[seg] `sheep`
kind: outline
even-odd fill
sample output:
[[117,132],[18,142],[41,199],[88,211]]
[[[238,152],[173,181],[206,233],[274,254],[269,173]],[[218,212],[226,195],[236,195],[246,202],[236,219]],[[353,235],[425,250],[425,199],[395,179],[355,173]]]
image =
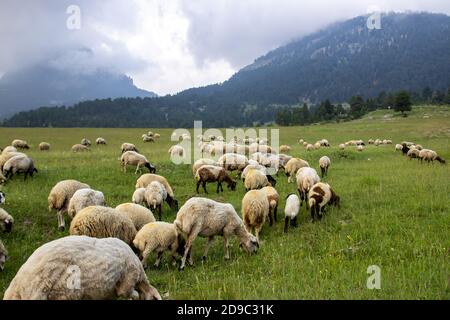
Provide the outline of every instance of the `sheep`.
[[310,144],[308,142],[304,141],[303,143],[303,147],[305,147],[305,148]]
[[18,151],[17,148],[16,148],[12,146],[8,146],[6,147],[2,150],[2,154],[7,153],[13,153]]
[[107,141],[103,138],[102,137],[98,137],[96,140],[96,145],[107,145]]
[[301,201],[306,200],[308,193],[312,186],[319,182],[320,182],[320,178],[317,173],[315,169],[308,167],[303,167],[298,170],[296,176],[297,183],[297,187],[300,197]]
[[328,169],[331,164],[331,161],[329,157],[328,156],[324,156],[319,159],[319,166],[321,170],[321,174],[322,178],[326,175],[328,174]]
[[368,144],[371,144],[369,145],[374,144],[375,141],[373,139],[369,139],[368,142]]
[[6,179],[10,179],[13,175],[17,174],[24,173],[24,180],[26,180],[28,175],[33,178],[33,174],[38,172],[34,165],[34,161],[30,158],[26,156],[20,155],[16,155],[8,160],[3,167],[3,173]]
[[121,146],[121,154],[125,153],[127,151],[133,151],[139,153],[139,151],[134,144],[130,143],[123,143]]
[[199,187],[201,183],[204,191],[207,193],[206,184],[209,182],[217,182],[217,187],[216,192],[218,193],[223,190],[222,182],[227,182],[227,188],[233,191],[236,190],[236,181],[232,180],[226,170],[222,167],[211,165],[203,165],[196,171],[195,178],[197,182],[196,187],[196,192],[199,193]]
[[319,182],[313,186],[310,190],[308,194],[308,203],[311,210],[311,216],[314,223],[316,220],[316,216],[320,220],[323,214],[325,205],[327,204],[336,206],[340,209],[340,197],[336,195],[336,194],[329,184]]
[[158,133],[155,133],[154,136],[155,139],[158,139],[162,136]]
[[149,171],[151,173],[155,173],[156,169],[154,165],[149,162],[145,156],[134,151],[127,151],[121,155],[121,165],[124,172],[126,172],[127,167],[128,165],[132,165],[136,166],[135,174],[137,174],[137,172],[141,170],[141,167],[146,167]]
[[256,169],[250,169],[247,174],[245,180],[244,185],[247,191],[250,190],[259,189],[266,186],[271,185],[268,180],[267,175],[263,174],[260,170]]
[[327,139],[323,139],[319,141],[321,147],[330,147],[330,144]]
[[395,146],[395,150],[398,151],[402,151],[403,147],[401,144],[396,144]]
[[85,146],[81,144],[76,144],[71,147],[72,152],[79,152],[90,151],[89,147]]
[[138,232],[133,242],[136,249],[139,250],[139,257],[145,269],[147,266],[147,259],[150,253],[156,251],[157,257],[154,267],[158,268],[164,252],[170,250],[173,261],[173,265],[176,265],[177,254],[182,255],[182,250],[183,242],[178,233],[177,229],[173,223],[161,222],[153,222],[145,225]]
[[130,218],[119,211],[112,208],[100,206],[91,206],[83,209],[79,212],[77,214],[71,222],[69,231],[70,235],[84,235],[97,238],[117,237],[126,243],[131,245],[134,238],[137,232],[135,227]]
[[[267,173],[267,169],[265,166],[258,164],[260,163],[253,164],[254,160],[250,160],[249,159],[249,164],[244,169],[241,174],[241,178],[244,183],[245,181],[245,179],[248,173],[251,169],[255,169],[261,171],[265,176]],[[251,164],[250,161],[252,162]]]
[[364,146],[362,145],[358,145],[357,147],[357,151],[362,152],[364,150]]
[[50,144],[46,142],[41,142],[38,146],[39,151],[46,151],[50,150]]
[[268,215],[269,215],[270,205],[265,192],[260,190],[249,190],[244,196],[242,200],[242,218],[247,231],[250,232],[254,229],[256,238],[259,243],[259,235]]
[[135,190],[132,196],[132,202],[136,204],[143,204],[144,202],[145,188],[139,188]]
[[29,149],[29,146],[27,142],[23,140],[17,139],[16,139],[11,142],[11,146],[12,146],[18,149]]
[[212,159],[206,158],[202,158],[195,161],[192,167],[192,173],[194,177],[196,173],[199,168],[204,165],[214,165],[216,164],[214,160]]
[[0,156],[0,170],[2,173],[4,165],[7,161],[13,157],[21,155],[22,156],[26,156],[26,154],[19,152],[5,152],[4,150]]
[[291,151],[291,147],[287,145],[282,145],[279,147],[279,151],[284,153],[285,152],[289,152]]
[[80,143],[82,145],[87,146],[85,147],[90,147],[91,145],[91,141],[89,139],[85,138],[83,138]]
[[78,212],[87,207],[96,205],[101,206],[105,206],[106,202],[103,193],[99,191],[93,190],[89,188],[84,188],[76,191],[71,198],[69,202],[68,209],[68,214],[71,219],[75,217]]
[[285,219],[284,232],[287,234],[288,230],[289,222],[293,227],[297,227],[297,217],[300,210],[301,203],[299,198],[296,194],[292,193],[293,194],[289,194],[286,198],[285,211]]
[[412,147],[412,148],[409,149],[407,153],[407,157],[409,157],[411,159],[415,158],[419,158],[419,155],[420,151]]
[[36,249],[18,271],[4,295],[4,300],[83,300],[90,299],[94,300],[118,298],[147,300],[154,299],[161,300],[160,294],[148,281],[141,263],[130,247],[120,240],[115,238],[99,239],[83,236],[69,236],[49,242]]
[[118,205],[115,209],[129,217],[133,223],[137,231],[138,231],[145,225],[152,222],[155,222],[156,220],[152,212],[148,209],[141,205],[133,203],[125,203]]
[[341,150],[345,150],[346,146],[345,144],[339,144],[339,149]]
[[244,155],[232,153],[226,153],[219,158],[217,162],[218,165],[223,167],[225,170],[230,171],[236,171],[234,170],[241,172],[248,164],[248,159]]
[[185,151],[183,147],[179,145],[174,145],[169,148],[168,152],[171,158],[174,157],[178,156],[179,157],[183,157],[183,156],[185,153]]
[[304,139],[299,139],[299,144],[303,144],[304,143]]
[[89,188],[90,190],[90,186],[84,183],[80,182],[76,180],[64,180],[57,183],[51,190],[48,197],[48,208],[51,213],[52,208],[53,209],[57,210],[58,223],[58,227],[61,231],[65,229],[64,213],[67,212],[68,207],[70,200],[76,191],[80,189]]
[[5,233],[10,233],[12,229],[14,222],[14,218],[4,210],[5,209],[0,208],[0,231],[4,232]]
[[288,178],[288,183],[291,183],[292,179],[296,174],[299,169],[303,167],[309,167],[309,163],[306,161],[299,158],[292,158],[292,159],[288,161],[285,167],[285,173]]
[[157,181],[161,183],[164,187],[167,193],[167,196],[166,201],[172,210],[178,210],[178,202],[175,198],[174,193],[170,185],[166,179],[162,176],[154,174],[145,174],[138,178],[138,179],[135,186],[136,189],[140,188],[144,188],[148,185],[153,181]]
[[210,199],[197,197],[192,197],[179,209],[174,223],[178,232],[186,241],[184,252],[180,267],[180,271],[184,269],[187,257],[190,265],[193,265],[192,256],[192,242],[199,236],[208,238],[208,242],[206,246],[203,258],[205,261],[209,249],[215,236],[220,235],[224,237],[225,258],[227,261],[230,257],[229,248],[229,239],[232,235],[236,235],[240,242],[240,246],[249,254],[256,252],[259,247],[259,243],[255,237],[245,229],[245,226],[242,220],[238,215],[232,205],[228,203],[220,203]]
[[2,271],[4,270],[4,266],[6,261],[8,257],[8,252],[5,246],[4,245],[0,239],[0,271]]
[[267,186],[262,188],[261,187],[261,191],[265,192],[269,203],[269,215],[268,213],[269,221],[269,226],[273,226],[273,221],[277,222],[277,214],[279,199],[279,195],[275,188],[271,186]]
[[[316,147],[312,144],[307,144],[306,147],[306,151],[313,151],[315,148]],[[319,147],[320,149],[320,146]]]
[[285,166],[289,160],[293,158],[292,156],[287,155],[283,154],[279,154],[278,156],[279,162],[279,166],[284,169],[285,167]]
[[153,209],[158,211],[159,220],[161,220],[161,215],[162,203],[166,200],[167,196],[167,192],[163,184],[158,181],[152,181],[145,189],[144,198],[148,208],[152,207]]
[[445,164],[446,163],[444,159],[439,156],[438,155],[435,151],[428,149],[423,149],[419,151],[418,157],[420,158],[421,162],[424,160],[428,162],[428,163],[431,162],[435,161],[435,160],[443,164]]
[[317,150],[321,148],[321,143],[320,142],[316,142],[314,145],[314,149],[318,149]]
[[155,140],[152,136],[144,135],[143,140],[143,142],[155,142]]

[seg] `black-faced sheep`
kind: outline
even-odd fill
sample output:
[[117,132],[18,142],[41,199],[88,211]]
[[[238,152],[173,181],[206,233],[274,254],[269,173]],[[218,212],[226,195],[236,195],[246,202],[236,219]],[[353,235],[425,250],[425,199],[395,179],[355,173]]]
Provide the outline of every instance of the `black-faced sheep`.
[[154,165],[150,164],[150,163],[145,156],[134,151],[127,151],[121,155],[121,164],[124,172],[126,172],[127,166],[130,165],[136,166],[135,175],[139,170],[140,172],[141,167],[144,167],[148,169],[150,173],[155,173],[156,169]]
[[86,146],[86,147],[90,147],[91,145],[91,141],[89,139],[85,138],[82,139],[80,144]]
[[121,146],[121,154],[125,153],[127,151],[133,151],[139,153],[139,152],[135,145],[131,143],[123,143]]
[[11,158],[4,164],[3,168],[3,172],[4,176],[8,179],[17,174],[24,173],[24,180],[26,180],[27,176],[33,177],[33,174],[39,171],[35,168],[33,160],[27,156],[18,155]]
[[107,141],[103,138],[102,137],[98,137],[96,140],[96,144],[99,145],[107,145]]
[[423,149],[419,151],[418,158],[422,161],[432,162],[436,160],[437,161],[443,164],[445,164],[446,163],[444,159],[439,156],[438,155],[435,151],[428,149]]
[[10,233],[12,229],[14,222],[14,218],[5,211],[4,209],[0,208],[0,231],[7,233]]
[[319,182],[312,187],[309,192],[308,197],[308,203],[311,210],[311,215],[313,222],[316,221],[316,216],[320,220],[323,215],[325,205],[334,205],[340,207],[340,197],[336,195],[336,194],[333,190],[330,185],[325,183]]
[[199,187],[201,183],[204,190],[207,194],[206,185],[209,182],[217,182],[217,188],[216,192],[218,193],[221,191],[223,192],[222,182],[227,183],[227,187],[233,191],[236,190],[236,181],[233,181],[225,169],[222,167],[211,165],[202,165],[197,171],[195,175],[195,179],[197,180],[196,191],[199,194]]
[[29,149],[29,146],[27,142],[23,140],[17,139],[16,139],[12,141],[11,146],[12,146],[18,149]]

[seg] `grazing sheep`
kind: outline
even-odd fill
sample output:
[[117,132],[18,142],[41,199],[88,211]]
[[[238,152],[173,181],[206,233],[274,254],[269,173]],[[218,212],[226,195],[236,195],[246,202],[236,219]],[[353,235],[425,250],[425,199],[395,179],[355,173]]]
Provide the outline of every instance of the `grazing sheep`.
[[428,149],[423,149],[419,151],[419,153],[418,157],[420,158],[421,162],[424,160],[428,162],[434,162],[435,160],[443,164],[445,164],[446,163],[444,159],[439,156],[438,155],[435,151]]
[[132,201],[133,203],[142,205],[144,203],[145,197],[145,188],[139,188],[135,190],[132,197]]
[[90,151],[89,147],[81,144],[76,144],[74,145],[73,145],[71,149],[73,153],[74,152],[79,152]]
[[282,145],[279,147],[279,151],[284,153],[285,152],[289,152],[291,151],[291,147],[287,145]]
[[292,226],[297,227],[297,217],[300,210],[301,203],[299,197],[295,194],[291,193],[293,194],[289,194],[286,198],[285,211],[285,219],[284,232],[287,233],[289,224],[289,222]]
[[242,171],[248,164],[248,159],[244,155],[232,153],[226,153],[219,158],[217,162],[218,165],[222,166],[225,170],[230,171]]
[[159,133],[155,133],[154,136],[155,139],[159,139],[161,137]]
[[7,153],[13,153],[18,151],[15,147],[11,146],[9,146],[5,147],[2,151],[2,154]]
[[395,146],[395,150],[398,151],[402,151],[403,147],[401,144],[396,144]]
[[24,173],[24,180],[26,180],[27,176],[33,177],[34,172],[38,172],[34,165],[34,163],[32,159],[26,156],[20,155],[16,155],[8,160],[3,167],[3,172],[4,176],[8,179],[17,174]]
[[279,195],[275,188],[271,186],[266,186],[261,189],[261,191],[265,192],[269,203],[269,215],[268,213],[269,221],[269,225],[271,226],[273,225],[273,221],[277,222],[277,212],[279,200]]
[[137,172],[141,170],[141,167],[146,167],[149,171],[151,173],[155,173],[156,169],[154,165],[150,163],[149,162],[145,156],[134,151],[127,151],[121,155],[121,165],[124,172],[126,172],[126,170],[128,165],[136,166],[135,174],[137,174]]
[[311,151],[315,150],[315,146],[312,144],[307,144],[306,149],[306,151]]
[[319,141],[321,147],[330,147],[330,144],[327,139],[323,139]]
[[12,141],[11,146],[12,146],[18,149],[29,149],[29,146],[27,142],[23,140],[17,139],[16,139]]
[[14,218],[5,211],[4,209],[0,208],[0,231],[4,232],[5,233],[10,233],[12,229],[14,222]]
[[57,183],[51,190],[48,197],[49,211],[53,209],[57,210],[58,222],[58,228],[63,231],[65,227],[64,214],[67,211],[70,200],[74,194],[77,190],[86,188],[90,188],[90,186],[84,183],[82,183],[76,180],[64,180]]
[[299,144],[303,144],[304,143],[304,139],[299,139]]
[[133,203],[125,203],[118,205],[115,209],[129,217],[133,223],[137,231],[138,231],[145,225],[152,222],[156,221],[152,212],[148,209],[141,205]]
[[183,157],[183,156],[185,153],[185,151],[183,147],[179,145],[174,145],[169,148],[168,152],[171,158],[174,157],[178,156],[179,157]]
[[266,186],[269,186],[270,184],[266,175],[261,172],[260,170],[256,169],[250,169],[247,174],[245,180],[244,185],[247,191],[249,190],[260,189]]
[[407,153],[407,157],[409,157],[411,159],[415,158],[419,158],[419,155],[420,151],[414,148],[410,148],[408,152]]
[[286,164],[288,164],[286,163],[294,157],[287,155],[283,154],[279,154],[278,156],[279,162],[279,167],[283,168],[284,169]]
[[91,145],[91,141],[89,139],[85,138],[82,139],[80,144],[86,146],[86,147],[90,147]]
[[320,182],[320,178],[317,173],[315,169],[308,167],[303,167],[298,170],[296,175],[297,187],[300,197],[301,201],[306,200],[309,191],[312,187],[314,185],[319,182]]
[[38,147],[39,150],[42,151],[46,151],[50,150],[50,144],[46,142],[41,142]]
[[194,177],[196,173],[199,168],[204,165],[214,165],[216,164],[214,160],[213,159],[205,158],[201,158],[194,162],[193,166],[192,167],[192,173]]
[[285,167],[285,173],[288,178],[288,183],[291,183],[292,179],[293,176],[294,178],[296,174],[299,169],[303,167],[309,167],[309,163],[299,158],[292,158],[292,159],[288,161]]
[[339,149],[341,150],[345,150],[346,146],[345,144],[339,144]]
[[308,197],[308,203],[311,210],[311,215],[313,222],[316,221],[316,215],[320,221],[323,214],[325,205],[329,204],[330,205],[334,205],[340,207],[340,197],[336,195],[330,185],[325,183],[319,182],[312,187],[309,192]]
[[106,202],[103,193],[99,191],[93,190],[89,188],[84,188],[76,191],[71,198],[69,202],[68,209],[68,214],[71,219],[75,217],[78,212],[87,207],[96,205],[101,206],[105,206]]
[[26,157],[27,155],[23,153],[17,152],[6,152],[4,150],[0,156],[0,170],[3,171],[4,164],[10,159],[13,157],[18,156],[24,156]]
[[143,142],[155,142],[155,140],[153,136],[145,135],[144,135],[142,139],[143,139]]
[[96,140],[96,145],[107,145],[107,141],[103,138],[102,137],[98,137]]
[[329,157],[328,156],[324,156],[319,159],[319,165],[321,170],[321,174],[322,178],[326,175],[328,174],[328,169],[331,164],[331,161]]
[[304,141],[303,143],[303,147],[305,147],[305,148],[310,144],[308,142]]
[[364,146],[362,145],[358,145],[357,147],[357,151],[362,152],[364,150]]
[[247,175],[250,170],[255,169],[261,171],[262,174],[267,175],[267,169],[265,166],[258,164],[260,163],[253,164],[254,160],[249,160],[249,165],[247,165],[244,169],[241,174],[241,178],[244,183]]
[[148,208],[152,207],[153,209],[158,211],[159,220],[162,220],[161,214],[162,208],[162,203],[166,200],[167,196],[167,192],[163,184],[158,181],[152,181],[145,189],[144,198]]
[[158,268],[164,252],[170,250],[173,261],[173,265],[176,265],[177,254],[182,255],[182,242],[181,237],[179,237],[177,229],[173,223],[161,222],[153,222],[145,225],[138,232],[133,242],[135,248],[139,250],[139,257],[144,268],[147,268],[147,258],[152,252],[156,251],[157,257],[154,267]]
[[123,143],[121,146],[121,154],[125,153],[127,151],[133,151],[139,153],[139,152],[135,145],[131,143]]
[[373,139],[369,139],[368,142],[368,144],[371,144],[369,145],[374,144],[375,141]]
[[211,165],[202,165],[197,171],[195,175],[195,179],[197,180],[196,191],[199,194],[199,187],[201,183],[204,191],[207,193],[206,184],[209,182],[217,182],[217,188],[216,192],[218,193],[223,190],[222,182],[227,183],[227,188],[232,190],[232,191],[236,190],[236,181],[233,181],[225,169],[222,167]]
[[[214,237],[220,235],[224,237],[225,259],[230,259],[229,248],[229,239],[232,235],[236,235],[240,241],[240,245],[246,252],[250,254],[257,251],[259,244],[256,238],[246,230],[243,222],[236,212],[232,205],[228,203],[220,203],[210,199],[205,198],[193,197],[188,200],[180,209],[174,222],[178,232],[186,241],[186,243],[180,269],[184,269],[187,257],[190,265],[193,265],[192,256],[192,244],[197,236],[209,238],[204,252],[203,259],[206,259],[208,251],[212,244]],[[266,202],[268,198],[264,197]]]
[[1,240],[0,241],[0,271],[2,271],[4,270],[4,266],[6,261],[8,257],[8,252]]
[[84,235],[97,238],[104,238],[113,237],[118,238],[130,245],[131,245],[134,238],[137,232],[135,227],[130,218],[119,211],[112,208],[100,206],[91,206],[80,210],[71,222],[69,231],[70,235]]
[[164,187],[167,193],[167,196],[166,201],[172,210],[178,210],[178,201],[175,199],[173,191],[170,185],[166,179],[162,176],[154,174],[145,174],[138,178],[138,179],[135,186],[137,190],[139,188],[144,188],[148,186],[152,181],[157,181],[161,183]]
[[147,300],[154,299],[161,300],[160,294],[149,283],[141,263],[130,247],[120,240],[114,238],[98,239],[82,236],[68,236],[47,243],[38,248],[34,252],[22,266],[17,273],[4,295],[4,300],[108,300],[114,298],[136,299]]
[[318,149],[317,150],[321,148],[321,143],[320,142],[316,142],[314,145],[314,149]]
[[260,190],[249,190],[244,196],[242,202],[242,218],[247,231],[250,232],[254,229],[256,237],[259,243],[259,235],[269,213],[270,205],[265,192]]

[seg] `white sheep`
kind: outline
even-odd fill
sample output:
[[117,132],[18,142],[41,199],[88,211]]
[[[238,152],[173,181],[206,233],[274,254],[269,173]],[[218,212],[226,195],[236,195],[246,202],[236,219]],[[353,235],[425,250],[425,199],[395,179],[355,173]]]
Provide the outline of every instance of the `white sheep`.
[[130,143],[126,143],[126,142],[121,145],[121,154],[125,153],[127,151],[133,151],[139,153],[139,151],[134,144]]
[[284,232],[287,233],[289,224],[289,222],[292,226],[297,227],[297,217],[300,210],[301,203],[299,197],[295,194],[289,194],[286,199],[285,210],[285,219]]
[[96,140],[96,144],[99,145],[107,145],[107,141],[103,138],[102,137],[98,137]]
[[36,249],[18,271],[4,295],[4,300],[106,300],[114,298],[137,299],[147,300],[154,299],[160,300],[161,296],[155,288],[150,285],[140,262],[129,246],[122,241],[114,238],[98,239],[82,236],[69,236],[49,242]]
[[398,151],[402,151],[403,147],[401,144],[396,144],[395,146],[395,150]]
[[50,150],[50,144],[46,142],[42,142],[38,145],[38,149],[41,151],[46,151]]
[[133,203],[125,203],[118,205],[115,209],[129,217],[133,223],[137,231],[138,231],[145,225],[152,222],[156,221],[152,212],[147,208],[141,205]]
[[[245,179],[247,175],[250,170],[255,169],[261,171],[262,174],[267,175],[267,169],[265,166],[261,165],[258,163],[254,164],[253,162],[256,162],[253,160],[249,160],[249,165],[247,165],[244,169],[241,174],[241,178],[245,183]],[[250,163],[251,162],[253,163]]]
[[247,173],[245,179],[244,185],[247,191],[249,190],[260,189],[263,187],[270,185],[270,184],[266,175],[259,170],[257,169],[250,169]]
[[192,167],[192,173],[194,177],[196,173],[199,168],[204,165],[214,165],[216,164],[214,160],[212,159],[206,158],[202,158],[195,161]]
[[85,138],[83,138],[80,143],[82,145],[87,146],[85,147],[90,147],[91,145],[91,141],[89,139]]
[[32,159],[25,155],[17,155],[7,160],[3,167],[3,174],[7,180],[16,174],[24,173],[24,180],[26,180],[27,176],[33,177],[33,174],[39,171],[35,167]]
[[446,163],[444,159],[438,155],[435,151],[428,149],[422,149],[421,151],[420,149],[418,156],[422,163],[423,159],[429,163],[435,161],[435,160],[443,164],[445,164]]
[[101,206],[105,206],[106,204],[105,198],[103,193],[99,191],[93,190],[89,188],[84,188],[76,191],[71,198],[69,202],[68,209],[68,214],[71,219],[75,217],[78,212],[87,207],[96,205]]
[[284,153],[285,152],[290,152],[292,148],[290,146],[286,145],[282,145],[279,147],[279,151]]
[[74,145],[73,145],[71,149],[73,153],[74,152],[81,152],[90,151],[89,147],[81,144],[76,144]]
[[321,170],[321,174],[322,178],[326,175],[328,174],[328,169],[331,164],[331,161],[329,157],[328,156],[324,156],[319,159],[319,166]]
[[0,231],[4,232],[9,233],[11,232],[14,222],[14,218],[4,210],[5,209],[0,208]]
[[7,161],[13,157],[21,155],[22,156],[26,157],[27,155],[23,153],[19,152],[6,152],[4,150],[0,156],[0,170],[2,174],[4,166],[4,165]]
[[166,201],[172,210],[178,210],[178,202],[175,198],[174,193],[170,185],[167,180],[167,179],[162,176],[154,174],[145,174],[141,176],[140,176],[137,181],[135,187],[136,189],[143,188],[147,187],[152,181],[157,181],[161,183],[164,187],[167,193],[167,196]]
[[255,233],[256,238],[259,243],[259,235],[264,224],[269,214],[270,205],[267,196],[265,192],[260,190],[249,190],[244,196],[242,200],[242,218],[247,231],[251,232],[253,228]]
[[136,166],[135,174],[137,174],[137,172],[141,170],[141,167],[144,167],[148,169],[150,173],[154,173],[157,171],[156,170],[155,166],[150,163],[145,156],[134,151],[127,151],[121,155],[121,165],[124,172],[126,172],[127,166],[129,165]]
[[345,144],[339,144],[339,149],[341,150],[345,150],[346,146]]
[[277,212],[279,200],[279,195],[275,188],[271,186],[266,186],[261,189],[261,191],[265,192],[269,203],[269,215],[268,213],[269,221],[269,226],[273,226],[273,221],[277,222]]
[[174,145],[169,148],[168,152],[171,158],[178,157],[183,157],[185,153],[185,151],[183,147],[179,145]]
[[132,196],[132,202],[136,204],[140,204],[140,205],[144,204],[145,198],[145,188],[139,188],[135,190]]
[[193,197],[188,200],[180,209],[174,222],[178,232],[186,241],[186,243],[180,269],[184,269],[187,257],[190,265],[193,264],[191,252],[193,241],[199,236],[208,238],[208,242],[206,246],[203,258],[206,259],[208,251],[212,244],[214,237],[219,235],[224,237],[225,259],[230,259],[229,248],[229,240],[231,236],[236,235],[245,251],[250,254],[257,251],[259,244],[256,238],[250,233],[246,231],[243,221],[238,215],[232,205],[228,203],[220,203],[210,199],[205,198]]
[[296,174],[299,169],[303,167],[309,167],[309,163],[306,161],[299,158],[293,158],[289,160],[285,166],[285,173],[287,177],[288,175],[288,183],[291,183],[292,179],[293,176],[294,178]]
[[7,153],[11,153],[18,152],[17,148],[16,148],[12,146],[8,146],[6,147],[2,150],[2,154]]
[[362,152],[364,150],[364,146],[362,145],[358,145],[357,147],[357,151]]
[[4,270],[4,266],[6,261],[8,257],[8,252],[6,248],[0,238],[0,271],[2,271]]
[[325,205],[330,205],[332,204],[336,206],[340,207],[340,197],[336,195],[336,194],[333,190],[330,185],[325,183],[319,182],[313,186],[310,190],[308,194],[308,203],[311,210],[311,215],[313,222],[316,221],[316,216],[320,220],[323,215]]
[[27,142],[23,140],[20,139],[16,139],[12,141],[11,146],[12,146],[18,149],[29,149],[29,146]]
[[65,227],[64,213],[67,212],[68,207],[70,200],[75,192],[80,189],[89,188],[91,187],[84,183],[72,179],[70,180],[64,180],[57,183],[51,190],[48,197],[48,208],[51,213],[52,208],[53,209],[57,210],[58,222],[58,228],[63,231]]
[[158,181],[152,181],[145,189],[144,198],[148,208],[153,208],[153,210],[158,210],[158,215],[160,221],[161,219],[162,203],[166,200],[167,196],[167,192],[163,184]]
[[248,160],[246,156],[239,154],[231,153],[227,153],[223,155],[218,159],[217,164],[225,168],[225,170],[230,171],[242,171],[248,164]]
[[304,167],[299,169],[296,175],[297,187],[300,197],[301,201],[306,200],[308,193],[312,186],[319,182],[320,182],[320,178],[317,173],[315,169],[308,167]]

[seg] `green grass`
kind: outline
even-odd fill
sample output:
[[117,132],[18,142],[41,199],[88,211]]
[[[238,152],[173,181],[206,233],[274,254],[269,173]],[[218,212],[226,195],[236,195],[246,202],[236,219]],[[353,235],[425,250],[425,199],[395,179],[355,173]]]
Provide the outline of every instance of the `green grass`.
[[[342,209],[329,208],[328,215],[319,223],[311,224],[309,212],[302,206],[298,227],[284,234],[282,221],[285,194],[296,191],[295,184],[288,184],[283,172],[278,178],[277,188],[282,198],[279,208],[279,221],[272,229],[267,225],[263,228],[261,249],[257,255],[248,256],[239,250],[236,238],[232,241],[230,261],[224,261],[223,241],[217,237],[206,263],[202,263],[201,256],[206,240],[199,237],[194,243],[194,267],[187,266],[185,272],[178,272],[166,255],[160,270],[150,269],[146,271],[152,284],[168,299],[450,299],[450,235],[449,166],[421,164],[407,159],[394,150],[394,146],[369,146],[360,154],[352,147],[343,152],[337,149],[337,144],[353,139],[386,138],[398,143],[404,140],[413,141],[435,150],[446,159],[450,160],[450,107],[421,106],[415,107],[408,118],[394,116],[389,110],[377,111],[359,120],[346,123],[284,128],[280,128],[281,143],[293,146],[291,154],[304,158],[317,169],[319,156],[329,155],[332,161],[328,177],[324,180],[330,183],[341,197]],[[155,144],[144,144],[139,137],[149,129],[40,129],[0,128],[0,145],[5,146],[15,138],[26,139],[32,147],[27,153],[34,159],[39,172],[35,177],[24,182],[21,177],[14,178],[2,187],[8,198],[4,208],[17,219],[12,233],[0,235],[10,254],[5,271],[0,273],[0,297],[20,267],[35,249],[46,242],[68,235],[68,232],[57,232],[56,212],[47,212],[47,197],[52,186],[60,180],[72,178],[88,183],[93,188],[103,191],[110,206],[130,201],[137,177],[132,170],[121,172],[118,159],[121,142],[132,142],[157,165],[158,173],[168,178],[181,205],[188,198],[195,195],[195,185],[189,165],[176,166],[169,161],[168,151],[172,129],[151,129],[163,137]],[[208,187],[211,198],[232,203],[239,213],[244,192],[243,184],[239,181],[237,191],[215,195],[215,184]],[[69,148],[85,136],[94,141],[97,136],[104,136],[110,145],[104,147],[93,146],[90,153],[73,154]],[[368,265],[378,265],[381,269],[381,290],[369,290],[366,286]],[[313,142],[326,137],[333,147],[308,152],[296,142],[301,138]],[[51,152],[38,152],[37,145],[42,141],[49,141],[52,146]],[[175,215],[165,204],[163,215],[164,220],[173,222]]]

